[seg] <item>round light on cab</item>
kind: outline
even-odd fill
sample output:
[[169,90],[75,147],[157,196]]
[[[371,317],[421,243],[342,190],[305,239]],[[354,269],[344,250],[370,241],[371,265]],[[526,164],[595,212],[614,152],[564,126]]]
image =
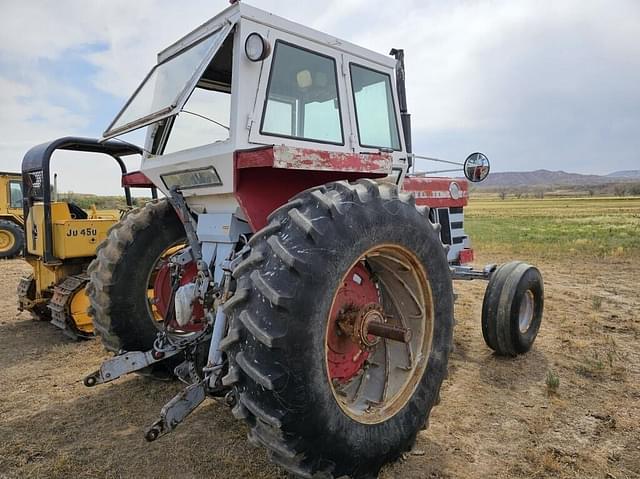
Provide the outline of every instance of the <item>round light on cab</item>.
[[451,182],[449,186],[449,192],[452,199],[457,200],[461,198],[461,191],[460,187],[457,182]]
[[258,33],[254,32],[248,36],[245,42],[245,54],[250,61],[257,62],[263,60],[269,56],[271,49],[269,42]]

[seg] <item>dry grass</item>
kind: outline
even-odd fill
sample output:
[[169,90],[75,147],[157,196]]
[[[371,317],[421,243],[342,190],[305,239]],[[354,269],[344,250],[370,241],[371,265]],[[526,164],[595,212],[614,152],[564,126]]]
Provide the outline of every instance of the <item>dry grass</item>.
[[[415,452],[382,472],[382,479],[465,478],[640,478],[640,348],[639,258],[627,252],[619,256],[586,255],[576,261],[525,248],[529,242],[515,243],[507,253],[497,240],[487,243],[494,254],[487,254],[484,244],[476,239],[475,246],[480,255],[479,263],[523,259],[539,266],[545,278],[545,318],[536,344],[530,353],[514,359],[498,358],[484,345],[479,325],[484,283],[457,283],[455,350],[450,361],[450,374],[442,388],[442,402],[432,413],[429,430],[419,432]],[[0,406],[0,479],[9,478],[284,478],[284,474],[267,460],[265,451],[248,446],[245,426],[233,418],[224,404],[209,400],[172,434],[152,444],[145,443],[141,431],[154,420],[163,404],[183,387],[177,383],[157,383],[135,376],[91,390],[81,386],[82,375],[95,369],[105,355],[98,342],[70,342],[50,324],[34,322],[16,311],[14,292],[19,276],[28,268],[16,260],[0,262],[0,385],[3,396]],[[603,298],[595,308],[593,297]]]

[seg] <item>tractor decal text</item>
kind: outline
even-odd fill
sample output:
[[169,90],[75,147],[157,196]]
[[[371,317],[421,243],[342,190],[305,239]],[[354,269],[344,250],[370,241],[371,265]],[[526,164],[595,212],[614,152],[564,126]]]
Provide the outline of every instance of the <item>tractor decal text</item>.
[[93,228],[88,228],[74,229],[72,228],[67,230],[66,235],[68,237],[75,237],[79,236],[86,237],[94,237],[98,235],[97,229]]

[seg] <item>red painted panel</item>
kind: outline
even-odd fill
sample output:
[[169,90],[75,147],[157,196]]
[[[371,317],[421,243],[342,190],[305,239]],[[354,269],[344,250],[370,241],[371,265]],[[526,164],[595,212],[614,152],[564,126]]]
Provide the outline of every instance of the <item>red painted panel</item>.
[[[456,178],[426,177],[406,177],[402,189],[406,192],[413,193],[416,198],[416,204],[432,207],[465,207],[468,203],[468,181]],[[450,186],[453,181],[459,186],[460,194],[460,199],[452,199],[450,192]]]
[[316,171],[310,171],[263,167],[257,168],[235,169],[236,178],[235,195],[253,230],[256,231],[267,225],[267,218],[270,213],[287,202],[292,197],[303,190],[330,182],[342,180],[354,181],[360,178],[372,178],[384,176],[380,175],[346,172]]
[[121,183],[123,187],[129,186],[135,188],[151,188],[155,186],[143,173],[139,171],[135,171],[122,175]]
[[236,168],[238,169],[260,167],[272,167],[274,160],[273,147],[271,146],[250,150],[244,150],[236,152]]
[[280,169],[289,169],[323,171],[356,172],[382,174],[386,175],[392,172],[392,156],[387,153],[368,154],[336,152],[322,150],[302,148],[296,148],[283,145],[278,145],[237,152],[236,168],[272,167]]
[[460,264],[464,264],[471,263],[474,261],[474,250],[470,248],[466,248],[462,250],[461,250],[459,254],[458,261],[459,259]]
[[[285,165],[284,157],[276,158],[276,148],[282,156],[282,147],[270,147],[235,152],[235,164],[234,185],[235,195],[253,230],[256,231],[267,225],[267,218],[270,213],[287,202],[292,197],[304,190],[312,187],[339,180],[355,181],[360,178],[376,178],[385,177],[387,173],[367,171],[344,171],[322,170],[311,168],[294,167],[294,163],[289,163],[289,166],[276,167],[275,164]],[[300,152],[301,149],[283,147]]]
[[378,153],[370,154],[338,152],[303,148],[296,148],[281,145],[273,147],[274,161],[273,166],[277,168],[297,169],[327,171],[359,172],[389,174],[392,170],[392,156],[388,153]]

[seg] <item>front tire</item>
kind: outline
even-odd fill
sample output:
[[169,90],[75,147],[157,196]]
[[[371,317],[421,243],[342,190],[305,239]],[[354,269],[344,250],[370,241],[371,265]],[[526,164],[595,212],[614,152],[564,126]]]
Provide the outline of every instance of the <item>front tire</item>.
[[544,304],[544,288],[541,274],[538,269],[526,263],[517,261],[500,265],[492,275],[484,295],[482,311],[482,330],[485,343],[499,355],[504,356],[514,356],[525,353],[530,350],[537,336],[542,320]]
[[[446,371],[452,341],[453,296],[447,256],[438,234],[438,226],[428,221],[428,211],[416,209],[412,195],[399,194],[395,186],[366,180],[353,185],[342,181],[304,192],[270,215],[269,224],[251,238],[251,252],[233,272],[238,284],[234,296],[223,306],[230,319],[229,332],[222,345],[229,358],[229,370],[222,383],[236,388],[237,400],[233,415],[246,420],[251,428],[249,441],[266,447],[272,460],[299,477],[341,477],[363,478],[375,476],[382,466],[409,450],[437,400]],[[381,404],[370,413],[356,401],[342,401],[339,396],[351,386],[340,374],[355,382],[358,377],[329,363],[328,339],[333,327],[334,302],[356,264],[362,277],[368,269],[372,278],[380,278],[386,267],[388,279],[399,278],[389,289],[379,280],[380,301],[386,315],[392,311],[410,321],[416,331],[411,347],[382,340],[371,353],[359,377],[372,376],[376,367],[383,367],[386,372],[375,377],[386,378]],[[398,308],[392,309],[389,291],[404,283],[414,285],[412,292],[397,292]],[[413,348],[414,356],[404,377],[395,362],[412,355],[403,351]],[[375,395],[368,381],[364,387],[372,400]],[[395,348],[401,351],[395,356],[386,352]],[[387,387],[393,391],[387,401]]]
[[0,220],[0,259],[11,258],[15,256],[23,250],[24,246],[24,233],[21,227],[11,221],[5,220]]

